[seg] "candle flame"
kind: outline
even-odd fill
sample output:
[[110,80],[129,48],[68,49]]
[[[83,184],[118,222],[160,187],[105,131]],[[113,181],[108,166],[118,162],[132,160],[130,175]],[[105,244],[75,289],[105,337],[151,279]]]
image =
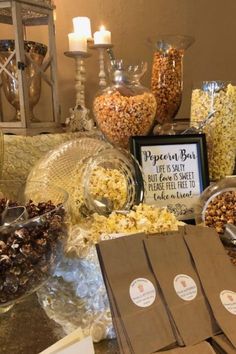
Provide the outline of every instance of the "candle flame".
[[105,26],[103,25],[100,26],[100,31],[105,31]]

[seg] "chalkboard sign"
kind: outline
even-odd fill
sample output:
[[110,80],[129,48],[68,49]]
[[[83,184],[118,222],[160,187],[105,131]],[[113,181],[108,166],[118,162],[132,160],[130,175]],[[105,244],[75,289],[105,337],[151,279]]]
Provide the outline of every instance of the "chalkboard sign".
[[209,179],[206,142],[204,134],[195,134],[193,135],[169,135],[145,137],[141,136],[131,138],[131,151],[141,164],[143,170],[145,183],[145,202],[148,204],[156,204],[159,206],[167,206],[170,211],[174,213],[179,220],[189,220],[194,218],[194,204],[201,193],[209,184]]

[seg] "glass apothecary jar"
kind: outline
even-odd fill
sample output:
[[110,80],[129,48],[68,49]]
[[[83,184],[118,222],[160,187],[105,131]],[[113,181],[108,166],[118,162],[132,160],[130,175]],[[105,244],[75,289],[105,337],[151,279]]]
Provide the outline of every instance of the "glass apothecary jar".
[[147,63],[142,63],[139,65],[125,65],[123,60],[115,60],[111,62],[110,74],[112,85],[99,92],[96,96],[94,100],[93,108],[95,119],[99,128],[109,142],[119,147],[128,148],[130,137],[138,135],[148,135],[152,129],[155,118],[156,110],[156,101],[154,96],[151,91],[140,84],[140,80],[147,69]]
[[185,50],[194,42],[194,38],[190,36],[174,35],[163,35],[155,40],[151,41],[154,48],[151,82],[151,89],[157,101],[157,108],[156,119],[159,124],[170,123],[176,115],[180,107],[182,99],[183,81],[183,61]]
[[210,119],[206,121],[202,130],[206,134],[208,153],[209,170],[210,178],[213,181],[219,180],[228,175],[232,175],[235,167],[236,147],[236,85],[230,82],[218,81],[206,81],[195,85],[192,92],[191,105],[191,124],[196,126],[211,115]]

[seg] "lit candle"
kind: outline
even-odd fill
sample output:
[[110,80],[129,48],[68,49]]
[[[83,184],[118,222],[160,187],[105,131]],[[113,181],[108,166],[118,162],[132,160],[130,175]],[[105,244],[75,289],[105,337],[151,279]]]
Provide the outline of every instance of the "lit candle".
[[94,35],[94,44],[111,44],[111,32],[107,30],[106,30],[104,26],[101,26],[99,31],[95,32]]
[[68,34],[69,44],[69,51],[74,51],[87,52],[87,38],[78,34],[79,33],[70,33]]
[[76,17],[72,19],[73,22],[74,32],[80,34],[80,35],[85,37],[88,39],[92,39],[91,28],[90,19],[87,17]]

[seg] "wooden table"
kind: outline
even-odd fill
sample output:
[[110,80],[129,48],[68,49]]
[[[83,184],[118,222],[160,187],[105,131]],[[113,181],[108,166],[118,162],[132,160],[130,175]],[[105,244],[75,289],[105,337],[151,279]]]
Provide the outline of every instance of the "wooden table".
[[[34,294],[25,299],[22,303],[16,305],[8,312],[0,315],[0,354],[37,354],[59,340],[63,335],[62,328],[52,320],[49,319],[38,303],[37,296]],[[95,350],[96,354],[117,354],[119,353],[116,340],[112,340],[108,341],[105,341],[95,344]]]

